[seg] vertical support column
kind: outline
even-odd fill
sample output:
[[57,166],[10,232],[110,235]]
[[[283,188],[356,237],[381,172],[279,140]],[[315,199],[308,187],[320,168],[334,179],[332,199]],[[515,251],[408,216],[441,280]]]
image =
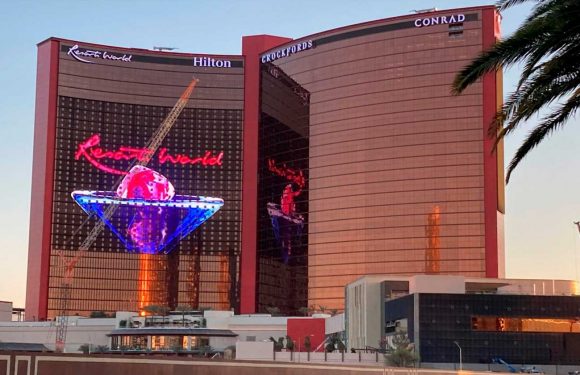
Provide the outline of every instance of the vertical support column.
[[[499,209],[503,209],[500,199],[503,195],[504,184],[503,179],[503,162],[499,165],[500,151],[503,145],[499,144],[498,149],[494,150],[495,138],[489,136],[488,130],[491,123],[501,102],[502,98],[498,98],[498,92],[501,92],[501,78],[501,72],[486,74],[483,78],[483,122],[482,127],[484,143],[483,151],[484,169],[484,205],[485,239],[485,259],[486,277],[495,278],[504,276],[503,241],[500,230],[504,226],[499,221],[504,218]],[[484,50],[489,49],[496,41],[499,36],[499,16],[494,8],[482,9],[482,42]]]
[[58,81],[59,41],[51,39],[38,44],[35,113],[31,200],[26,300],[26,314],[28,320],[43,320],[47,318],[48,308],[48,300],[51,232],[53,193],[53,186],[57,109]]

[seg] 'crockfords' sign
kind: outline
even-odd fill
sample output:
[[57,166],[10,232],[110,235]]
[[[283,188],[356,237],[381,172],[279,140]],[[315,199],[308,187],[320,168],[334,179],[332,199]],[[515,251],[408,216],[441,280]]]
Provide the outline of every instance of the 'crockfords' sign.
[[445,16],[439,16],[420,18],[416,19],[414,22],[415,27],[424,27],[437,25],[442,24],[448,24],[461,23],[465,21],[465,14],[455,14],[457,15]]
[[86,63],[94,63],[94,61],[85,59],[88,58],[127,62],[132,62],[132,55],[122,54],[124,55],[117,55],[110,53],[106,51],[101,51],[85,49],[81,49],[78,45],[74,45],[68,50],[67,54],[71,56],[75,59],[81,62]]
[[312,40],[308,40],[303,42],[294,44],[285,48],[280,49],[270,52],[266,54],[261,57],[261,62],[264,63],[271,62],[281,58],[286,57],[299,52],[313,48],[313,44]]

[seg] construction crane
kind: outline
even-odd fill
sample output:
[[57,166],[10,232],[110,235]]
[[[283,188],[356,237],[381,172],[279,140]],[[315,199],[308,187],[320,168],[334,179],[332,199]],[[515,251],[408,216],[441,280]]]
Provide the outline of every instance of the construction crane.
[[[56,325],[56,329],[55,348],[57,352],[63,352],[65,347],[68,325],[68,313],[69,303],[75,267],[85,253],[92,245],[105,226],[104,220],[100,220],[93,228],[81,244],[78,249],[75,256],[68,260],[64,258],[62,252],[59,253],[64,263],[64,276],[60,289],[60,295],[58,301],[58,313]],[[195,87],[199,80],[194,77],[168,115],[151,137],[145,147],[148,151],[145,156],[131,165],[128,170],[135,166],[146,166],[149,162],[171,129],[177,119],[186,105]],[[110,205],[104,212],[104,219],[110,219],[117,209],[117,205]],[[116,190],[115,185],[112,190]],[[122,177],[117,184],[121,181]]]

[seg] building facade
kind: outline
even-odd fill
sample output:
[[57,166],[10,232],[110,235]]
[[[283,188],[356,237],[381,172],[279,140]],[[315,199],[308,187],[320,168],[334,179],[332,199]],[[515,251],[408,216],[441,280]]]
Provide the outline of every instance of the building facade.
[[[489,75],[460,96],[451,96],[449,87],[456,72],[499,37],[499,18],[494,7],[478,7],[416,14],[348,26],[298,39],[262,35],[243,37],[241,56],[223,56],[173,53],[105,46],[52,38],[39,44],[27,303],[28,319],[54,318],[61,299],[69,298],[69,310],[83,314],[96,310],[138,310],[148,305],[232,308],[246,314],[276,308],[294,314],[313,305],[342,310],[344,285],[365,274],[454,274],[478,277],[503,276],[503,162],[501,152],[493,153],[494,139],[487,137],[487,126],[501,101],[501,73]],[[145,256],[129,252],[119,238],[130,231],[131,217],[118,222],[129,229],[113,234],[106,228],[80,260],[76,250],[99,220],[79,209],[69,195],[75,190],[110,191],[118,184],[120,174],[130,167],[194,76],[199,79],[191,98],[149,165],[174,183],[176,194],[222,198],[224,207],[196,230],[171,244],[163,253]],[[68,298],[61,285],[74,270],[74,280]]]
[[[238,305],[241,210],[241,179],[243,104],[243,59],[239,57],[159,54],[151,52],[92,45],[57,39],[49,39],[39,45],[39,55],[32,198],[27,306],[30,319],[54,317],[57,312],[59,300],[64,297],[63,284],[68,262],[74,262],[77,249],[99,221],[95,216],[87,216],[70,196],[76,190],[113,191],[128,167],[140,158],[139,153],[162,122],[194,75],[200,80],[194,94],[148,165],[171,180],[177,194],[219,197],[229,202],[210,222],[176,243],[168,254],[137,254],[128,252],[123,242],[110,230],[103,230],[75,267],[68,309],[83,316],[92,311],[138,310],[147,305],[166,305],[174,309],[179,304],[229,309]],[[221,155],[220,163],[212,165],[194,159],[207,156]],[[224,67],[195,66],[208,59],[228,64]],[[121,234],[129,230],[124,227],[132,218],[113,223]]]
[[[487,137],[487,125],[501,101],[500,76],[489,76],[459,97],[451,96],[449,87],[456,73],[481,51],[494,42],[498,32],[497,15],[492,7],[401,17],[341,28],[291,41],[263,54],[262,61],[271,77],[262,80],[262,113],[271,110],[272,97],[277,96],[269,82],[277,77],[289,77],[296,82],[294,96],[302,99],[308,104],[308,155],[297,150],[292,160],[284,160],[287,166],[304,169],[308,194],[307,241],[308,304],[342,309],[344,285],[360,276],[385,273],[392,274],[458,274],[475,277],[501,277],[503,273],[503,241],[501,232],[503,209],[503,162],[500,155],[492,153],[493,140]],[[269,138],[259,146],[264,149],[276,142],[275,138]],[[301,118],[302,113],[296,112],[294,119]],[[259,247],[258,255],[266,250]],[[301,162],[307,155],[308,163]]]
[[348,347],[356,349],[378,348],[391,340],[394,335],[403,334],[412,342],[423,363],[451,364],[460,362],[458,344],[461,348],[463,363],[479,364],[506,363],[518,366],[528,364],[561,365],[576,365],[580,356],[580,322],[577,317],[580,306],[579,282],[563,280],[488,279],[446,275],[420,275],[409,277],[392,275],[362,277],[346,287],[346,331]]

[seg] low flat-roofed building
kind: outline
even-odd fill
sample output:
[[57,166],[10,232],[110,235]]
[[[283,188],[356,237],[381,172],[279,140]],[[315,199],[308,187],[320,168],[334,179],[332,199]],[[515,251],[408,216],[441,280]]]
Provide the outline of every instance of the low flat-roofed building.
[[0,301],[0,322],[10,321],[12,320],[13,306],[12,302],[4,301]]
[[423,362],[444,363],[459,362],[458,344],[463,348],[463,362],[484,363],[499,359],[514,363],[557,364],[580,364],[580,301],[578,283],[574,281],[557,280],[501,279],[470,278],[459,276],[425,275],[404,277],[384,275],[363,277],[346,286],[346,329],[349,348],[360,349],[378,348],[395,334],[405,332],[418,351]]
[[[175,311],[166,316],[142,316],[135,312],[117,312],[114,318],[90,318],[75,316],[69,316],[65,352],[80,352],[82,346],[108,348],[114,351],[144,351],[159,352],[174,350],[198,352],[210,351],[222,351],[229,346],[235,345],[236,341],[266,341],[272,337],[276,339],[287,336],[288,319],[312,319],[308,317],[285,317],[260,314],[234,315],[233,311],[198,311]],[[13,322],[0,322],[0,341],[18,343],[37,343],[45,345],[49,350],[54,350],[56,327],[56,321],[35,321]]]

